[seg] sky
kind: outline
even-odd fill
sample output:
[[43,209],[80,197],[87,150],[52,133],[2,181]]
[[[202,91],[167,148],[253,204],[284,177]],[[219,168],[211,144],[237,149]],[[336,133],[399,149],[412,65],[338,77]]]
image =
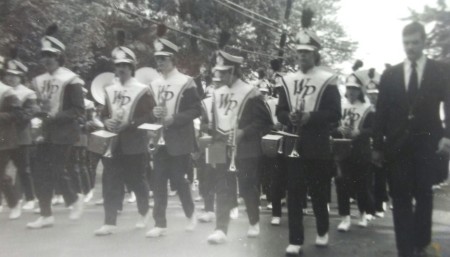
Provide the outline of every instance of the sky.
[[[359,43],[358,48],[354,55],[355,60],[360,58],[364,63],[364,68],[369,68],[373,67],[381,72],[384,68],[384,63],[396,64],[401,62],[406,58],[403,50],[401,33],[403,28],[408,22],[400,19],[410,16],[409,8],[421,12],[425,5],[435,7],[437,0],[340,0],[340,9],[338,13],[337,18],[350,38]],[[344,72],[351,72],[351,66],[353,65],[354,59],[350,62],[340,65]],[[448,6],[450,6],[450,0],[447,0]]]

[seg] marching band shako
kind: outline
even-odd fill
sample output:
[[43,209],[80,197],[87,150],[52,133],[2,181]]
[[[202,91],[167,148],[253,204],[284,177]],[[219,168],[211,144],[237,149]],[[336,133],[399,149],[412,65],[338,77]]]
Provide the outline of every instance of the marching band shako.
[[185,90],[192,87],[196,87],[194,82],[192,78],[186,75],[181,73],[176,69],[172,70],[166,77],[167,78],[162,77],[158,78],[151,82],[150,88],[157,104],[160,105],[161,102],[164,102],[167,109],[167,116],[171,116],[177,113],[181,99]]
[[215,99],[214,100],[214,105],[215,121],[216,131],[223,135],[227,135],[233,128],[235,126],[234,121],[238,120],[239,121],[247,101],[249,99],[259,94],[258,90],[252,86],[239,79],[231,87],[223,86],[215,90],[213,94]]
[[319,68],[315,67],[306,73],[308,74],[304,74],[300,71],[294,73],[290,73],[283,77],[283,87],[285,91],[287,96],[287,100],[291,111],[294,111],[295,106],[297,101],[299,97],[304,99],[305,104],[304,109],[305,112],[309,112],[317,110],[320,104],[322,95],[329,83],[337,77],[333,73]]
[[46,73],[36,77],[33,81],[34,86],[38,97],[41,102],[41,107],[42,111],[47,112],[52,116],[56,115],[62,108],[64,94],[66,86],[71,83],[75,83],[79,84],[84,85],[84,81],[79,78],[79,76],[66,68],[60,67],[52,74]]

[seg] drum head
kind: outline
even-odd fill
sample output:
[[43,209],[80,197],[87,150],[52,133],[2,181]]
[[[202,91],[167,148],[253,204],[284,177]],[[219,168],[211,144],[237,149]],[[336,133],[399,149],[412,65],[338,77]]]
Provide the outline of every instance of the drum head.
[[151,82],[161,76],[155,69],[148,67],[143,67],[136,70],[135,74],[135,78],[140,82],[146,85],[150,85]]
[[104,91],[107,86],[111,85],[113,81],[115,76],[114,73],[110,72],[104,72],[95,77],[91,85],[91,92],[92,96],[96,102],[100,104],[105,105],[105,91]]

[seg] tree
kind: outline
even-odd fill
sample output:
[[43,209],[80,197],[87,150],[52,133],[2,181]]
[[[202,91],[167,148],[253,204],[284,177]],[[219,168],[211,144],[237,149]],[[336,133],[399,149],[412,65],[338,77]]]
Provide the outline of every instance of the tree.
[[447,10],[447,6],[444,0],[437,0],[437,7],[433,8],[425,5],[423,12],[420,13],[412,10],[411,15],[408,19],[413,20],[417,20],[422,22],[426,24],[426,27],[430,30],[427,35],[427,53],[429,57],[449,63],[450,63],[450,11]]
[[[116,46],[115,37],[117,30],[126,30],[127,45],[137,54],[139,61],[138,68],[142,66],[154,66],[152,43],[156,37],[156,24],[145,19],[133,17],[115,9],[110,3],[152,20],[157,20],[167,25],[192,34],[213,40],[217,39],[220,31],[226,30],[232,35],[228,45],[231,52],[246,57],[246,69],[255,69],[262,66],[269,67],[270,55],[275,56],[280,36],[279,24],[266,21],[270,26],[261,23],[252,18],[243,15],[223,5],[224,0],[86,0],[5,0],[0,7],[1,11],[0,26],[0,54],[7,55],[11,45],[19,45],[19,58],[30,67],[30,78],[43,71],[38,62],[40,41],[47,26],[55,22],[59,25],[60,30],[57,35],[66,45],[67,66],[79,73],[88,82],[101,72],[113,70],[110,60],[111,50]],[[292,14],[288,24],[291,38],[298,31],[302,10],[307,4],[316,12],[316,16],[313,29],[322,37],[324,46],[322,59],[327,66],[349,59],[356,47],[355,43],[345,39],[345,32],[335,20],[337,9],[335,0],[320,0],[316,1],[296,0],[292,8]],[[169,30],[166,36],[182,47],[177,61],[180,69],[195,77],[200,65],[209,61],[216,45]],[[233,0],[233,2],[275,21],[280,21],[284,14],[286,1],[260,0]],[[293,60],[288,52],[286,64],[294,64]]]

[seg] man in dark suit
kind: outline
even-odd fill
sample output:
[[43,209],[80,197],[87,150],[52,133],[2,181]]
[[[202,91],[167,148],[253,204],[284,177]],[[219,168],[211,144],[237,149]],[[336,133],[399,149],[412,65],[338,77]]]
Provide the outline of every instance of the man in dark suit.
[[159,237],[165,235],[167,225],[166,214],[167,202],[168,198],[167,191],[167,183],[170,178],[171,187],[177,191],[185,214],[189,222],[186,228],[187,231],[191,231],[195,228],[196,224],[195,210],[188,180],[184,177],[189,167],[191,155],[197,148],[193,123],[193,120],[201,115],[201,103],[197,92],[197,88],[193,79],[185,74],[180,73],[176,67],[174,58],[179,48],[171,42],[162,38],[158,38],[154,44],[157,69],[163,76],[153,81],[150,86],[158,106],[153,109],[154,116],[163,124],[163,137],[166,144],[160,146],[153,155],[154,165],[154,194],[155,204],[153,212],[153,217],[155,221],[155,227],[148,231],[146,237]]
[[[436,61],[426,58],[422,52],[425,46],[426,35],[423,25],[414,21],[403,29],[403,43],[407,58],[404,62],[386,70],[381,79],[374,129],[374,140],[372,158],[374,162],[380,165],[384,161],[389,174],[389,179],[391,194],[393,201],[393,212],[398,256],[404,257],[417,256],[424,256],[425,248],[431,243],[431,234],[433,193],[431,187],[441,159],[443,155],[447,155],[449,149],[450,125],[450,89],[448,71],[444,65]],[[439,104],[444,101],[446,117],[444,130],[439,115]],[[414,207],[412,201],[413,197],[416,203]]]

